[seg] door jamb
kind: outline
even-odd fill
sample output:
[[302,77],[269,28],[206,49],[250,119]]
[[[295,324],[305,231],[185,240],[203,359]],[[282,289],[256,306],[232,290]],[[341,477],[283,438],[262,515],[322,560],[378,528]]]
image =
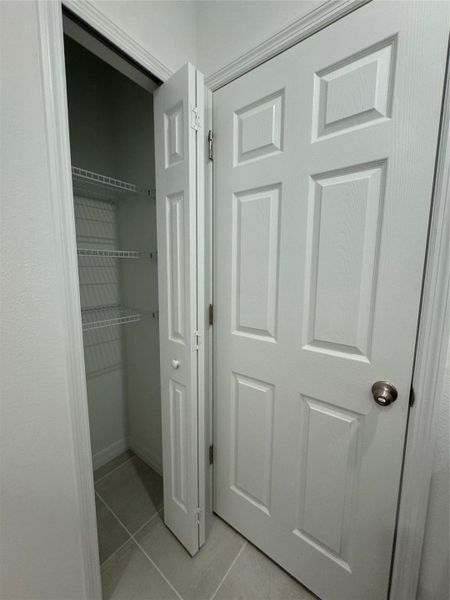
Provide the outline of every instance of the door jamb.
[[399,504],[391,581],[390,600],[408,600],[416,597],[418,586],[432,472],[439,406],[442,396],[446,366],[449,360],[449,313],[450,263],[448,251],[450,244],[450,74],[448,66],[444,85],[440,132],[437,150],[435,178],[430,217],[429,235],[423,285],[423,294],[420,314],[413,382],[415,402],[410,410],[405,450],[403,475]]
[[58,250],[55,255],[58,262],[59,282],[63,304],[65,342],[66,374],[74,456],[74,474],[76,481],[79,527],[81,543],[84,550],[82,555],[84,598],[102,600],[96,521],[94,486],[92,474],[93,470],[90,441],[89,422],[85,373],[78,277],[77,272],[76,238],[72,188],[67,99],[65,80],[64,48],[62,22],[62,6],[60,2],[36,2],[38,17],[41,72],[46,122],[46,143],[48,158],[51,203],[55,241]]

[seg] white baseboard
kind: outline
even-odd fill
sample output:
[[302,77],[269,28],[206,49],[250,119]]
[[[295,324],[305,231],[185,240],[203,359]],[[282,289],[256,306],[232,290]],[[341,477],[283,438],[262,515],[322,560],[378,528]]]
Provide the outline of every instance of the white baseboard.
[[159,456],[157,456],[146,447],[138,443],[132,439],[129,439],[129,443],[128,447],[140,458],[150,466],[155,471],[162,476],[162,458]]
[[93,462],[93,466],[94,470],[102,466],[114,458],[125,452],[129,447],[129,442],[128,438],[122,438],[96,453],[92,456]]

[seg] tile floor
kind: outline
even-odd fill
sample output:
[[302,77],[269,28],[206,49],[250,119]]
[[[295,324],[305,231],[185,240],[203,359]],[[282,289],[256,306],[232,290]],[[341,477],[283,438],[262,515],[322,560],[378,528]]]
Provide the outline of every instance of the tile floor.
[[96,505],[103,592],[103,600],[314,600],[315,597],[219,518],[214,516],[212,528],[206,544],[193,559],[179,543],[164,524],[162,518],[163,494],[161,477],[136,456],[129,452],[115,459],[95,472]]

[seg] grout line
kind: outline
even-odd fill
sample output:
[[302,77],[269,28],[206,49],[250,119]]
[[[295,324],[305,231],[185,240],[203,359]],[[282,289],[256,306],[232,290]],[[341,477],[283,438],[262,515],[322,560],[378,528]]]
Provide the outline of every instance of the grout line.
[[132,536],[132,538],[135,543],[142,552],[157,571],[175,593],[180,600],[183,600],[182,596],[181,596],[177,590],[156,564],[147,553],[145,550],[137,540]]
[[133,541],[130,535],[110,556],[108,556],[101,564],[100,562],[100,567],[101,571],[104,567],[106,568],[108,562],[121,550],[128,544],[132,541]]
[[109,505],[102,497],[99,493],[100,492],[95,491],[95,493],[102,501],[108,509],[112,514],[118,521],[132,539],[133,535],[121,520],[114,512]]
[[[137,532],[133,535],[121,520],[114,512],[105,500],[101,496],[96,490],[95,494],[96,493],[105,505],[122,526],[129,535],[131,539],[141,551],[156,570],[174,592],[180,600],[184,600],[182,597],[173,585],[151,558],[144,549],[134,536]],[[153,515],[151,520],[157,515],[161,512],[159,511],[154,515]],[[138,531],[144,527],[142,526]],[[111,556],[112,556],[116,553],[114,552]],[[144,524],[145,526],[148,522]],[[108,559],[112,557],[108,557],[107,561]],[[130,540],[127,540],[128,543]]]
[[155,512],[150,518],[133,533],[131,533],[118,516],[108,504],[105,500],[97,490],[95,490],[95,495],[98,497],[126,531],[130,537],[134,537],[136,535],[147,525],[154,519],[163,512],[164,508],[163,506]]
[[230,566],[221,580],[218,586],[210,598],[210,600],[214,599],[225,580],[236,563],[242,553],[248,544],[249,543],[245,540],[242,547],[241,548],[232,562]]
[[132,536],[135,536],[152,521],[159,515],[164,511],[163,507],[162,507],[146,522],[136,530]]
[[135,455],[128,457],[124,462],[123,462],[118,465],[106,473],[96,480],[94,478],[94,486],[101,481],[107,477],[121,467],[130,461]]

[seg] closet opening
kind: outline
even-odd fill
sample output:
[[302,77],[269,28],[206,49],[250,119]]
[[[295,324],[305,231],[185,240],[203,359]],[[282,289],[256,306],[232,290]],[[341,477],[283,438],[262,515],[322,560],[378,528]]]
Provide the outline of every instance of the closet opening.
[[161,401],[157,243],[153,98],[152,93],[160,83],[65,13],[64,18],[64,41],[77,251],[91,445],[94,472],[100,563],[104,562],[122,545],[161,513],[163,504]]

